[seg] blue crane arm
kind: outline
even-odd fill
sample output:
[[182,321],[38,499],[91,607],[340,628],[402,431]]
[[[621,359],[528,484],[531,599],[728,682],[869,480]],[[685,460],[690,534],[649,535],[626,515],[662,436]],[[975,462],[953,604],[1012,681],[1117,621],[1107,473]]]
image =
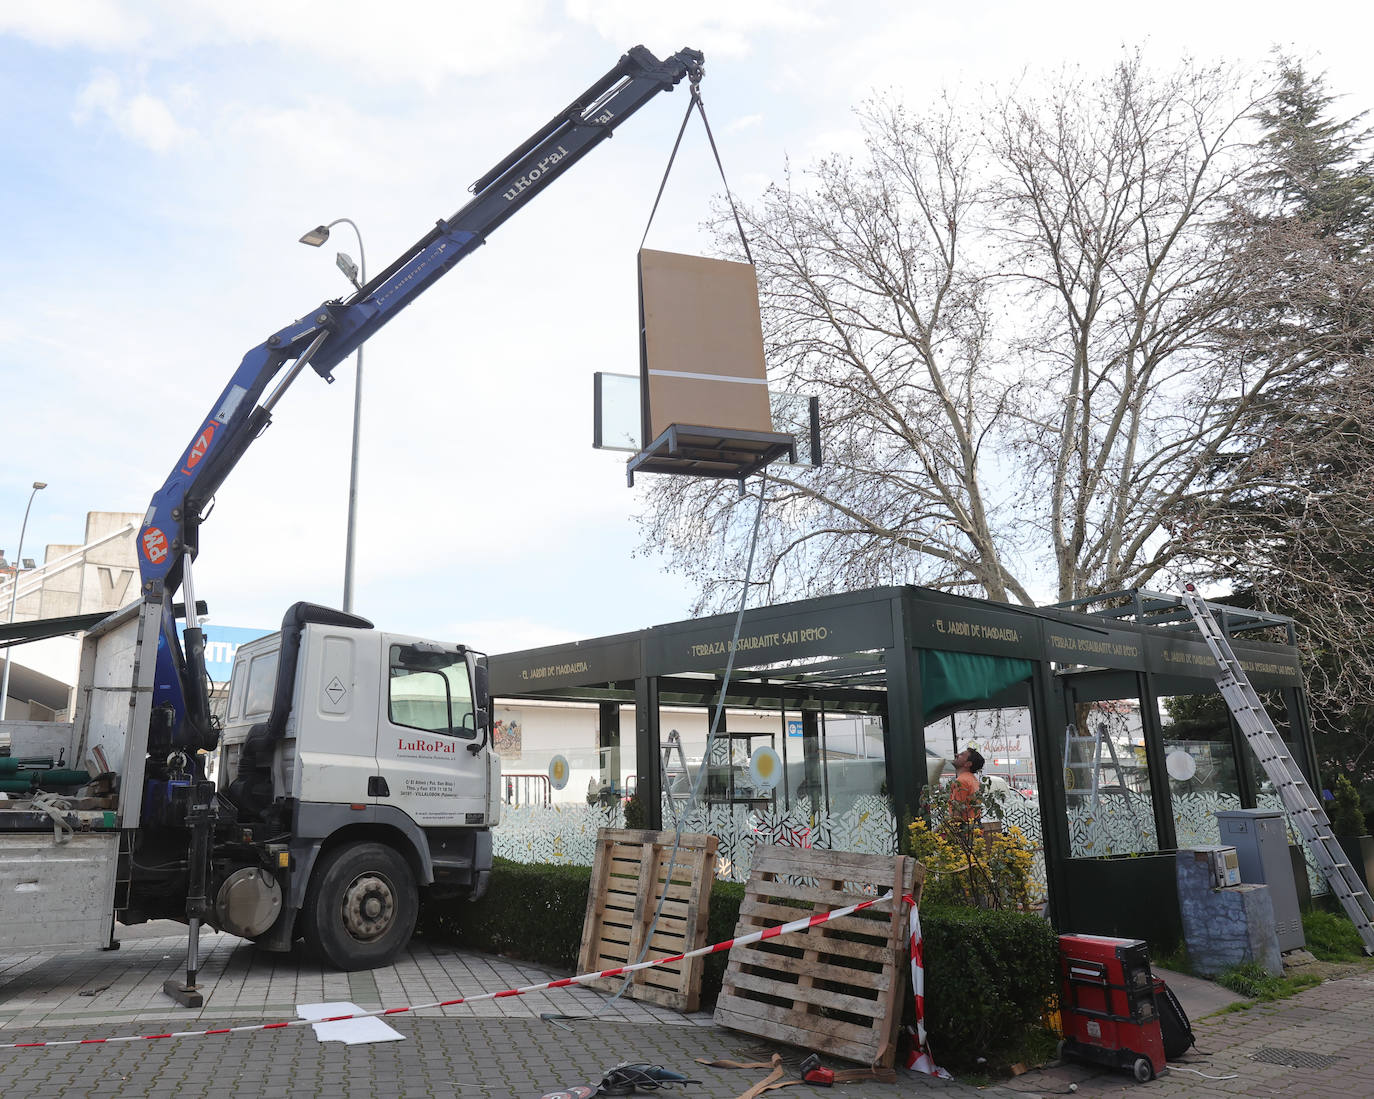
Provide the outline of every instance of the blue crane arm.
[[[489,234],[601,142],[658,92],[672,89],[686,76],[694,86],[702,77],[703,55],[687,48],[661,61],[643,46],[635,46],[598,81],[469,188],[474,197],[448,220],[442,220],[381,272],[347,298],[328,301],[249,351],[181,454],[170,476],[153,497],[137,538],[144,597],[160,595],[164,606],[154,701],[162,713],[171,747],[213,747],[201,636],[194,624],[194,594],[187,585],[186,602],[191,608],[184,650],[178,637],[172,601],[198,551],[199,528],[215,492],[251,444],[271,422],[272,406],[306,364],[328,382],[334,369],[375,332],[487,239]],[[289,362],[287,374],[265,398],[267,387]]]

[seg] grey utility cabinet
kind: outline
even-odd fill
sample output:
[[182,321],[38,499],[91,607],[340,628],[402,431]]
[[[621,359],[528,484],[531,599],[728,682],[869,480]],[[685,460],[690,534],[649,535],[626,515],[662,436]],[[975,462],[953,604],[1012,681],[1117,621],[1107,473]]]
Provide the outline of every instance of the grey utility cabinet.
[[1221,843],[1236,847],[1242,883],[1267,884],[1271,895],[1280,952],[1305,947],[1305,940],[1292,863],[1288,849],[1288,832],[1282,811],[1270,809],[1238,809],[1216,811]]

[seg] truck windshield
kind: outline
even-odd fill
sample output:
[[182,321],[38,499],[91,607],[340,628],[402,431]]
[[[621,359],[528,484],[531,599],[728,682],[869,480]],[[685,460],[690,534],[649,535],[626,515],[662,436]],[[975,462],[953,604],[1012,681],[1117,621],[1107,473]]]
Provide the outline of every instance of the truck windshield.
[[391,645],[389,662],[389,718],[393,724],[468,739],[476,737],[476,725],[467,665],[463,656],[454,653],[449,663],[437,665],[433,655],[425,653],[423,661],[407,662],[407,647]]

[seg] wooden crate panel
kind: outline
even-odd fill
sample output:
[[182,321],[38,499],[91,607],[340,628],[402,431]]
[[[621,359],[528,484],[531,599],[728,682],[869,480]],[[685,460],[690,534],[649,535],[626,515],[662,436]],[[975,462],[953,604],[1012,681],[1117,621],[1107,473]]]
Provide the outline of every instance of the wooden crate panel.
[[762,846],[756,850],[736,932],[737,938],[818,912],[829,911],[893,891],[894,902],[773,939],[732,947],[714,1020],[717,1024],[871,1066],[890,1067],[894,1060],[896,1031],[908,957],[908,915],[900,897],[909,893],[919,901],[924,869],[907,857]]
[[[691,952],[705,945],[710,894],[713,882],[717,837],[684,833],[673,858],[674,833],[619,829],[599,830],[578,968],[583,973],[614,968],[635,962]],[[685,1012],[698,1009],[703,958],[697,958],[635,972],[626,995]],[[620,990],[624,977],[584,982],[590,987],[612,992]],[[661,899],[663,904],[652,937],[647,937]]]

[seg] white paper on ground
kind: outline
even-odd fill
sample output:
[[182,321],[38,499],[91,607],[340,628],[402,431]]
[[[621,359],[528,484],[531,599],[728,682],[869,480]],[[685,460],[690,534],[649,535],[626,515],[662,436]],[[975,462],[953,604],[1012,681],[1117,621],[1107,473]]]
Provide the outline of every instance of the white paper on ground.
[[[402,1040],[406,1037],[377,1017],[370,1017],[312,1024],[318,1041],[340,1041],[346,1044],[356,1044]],[[364,1010],[351,1002],[328,1002],[322,1003],[297,1005],[297,1016],[303,1019],[319,1019],[360,1013]]]

